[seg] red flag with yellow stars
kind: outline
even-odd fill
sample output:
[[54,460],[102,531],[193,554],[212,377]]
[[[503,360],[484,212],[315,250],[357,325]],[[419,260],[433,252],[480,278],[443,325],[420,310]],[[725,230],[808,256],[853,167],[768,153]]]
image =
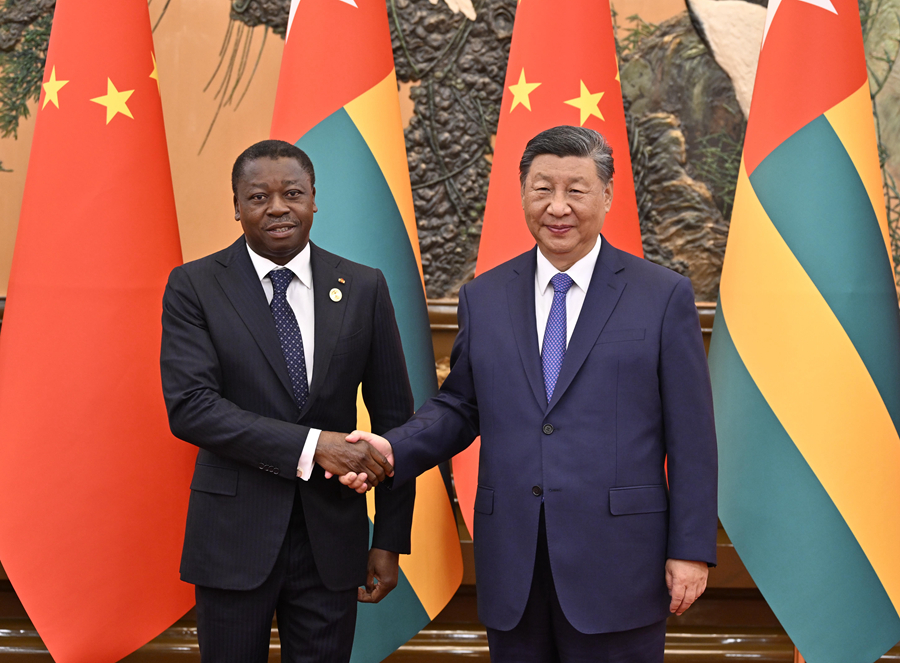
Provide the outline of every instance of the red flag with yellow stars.
[[[603,235],[616,247],[643,258],[643,254],[609,2],[601,0],[519,0],[515,20],[476,271],[480,274],[530,249],[535,243],[524,221],[517,165],[528,141],[543,130],[560,125],[582,126],[597,130],[611,143],[615,164],[614,202],[603,226]],[[453,460],[455,484],[462,513],[471,532],[476,484],[479,445],[477,441]]]
[[195,450],[174,438],[168,430],[159,374],[161,300],[168,272],[182,261],[151,31],[146,0],[57,0],[23,201],[0,343],[0,562],[54,660],[60,663],[103,663],[117,661],[159,634],[193,606],[193,589],[179,580],[178,569]]

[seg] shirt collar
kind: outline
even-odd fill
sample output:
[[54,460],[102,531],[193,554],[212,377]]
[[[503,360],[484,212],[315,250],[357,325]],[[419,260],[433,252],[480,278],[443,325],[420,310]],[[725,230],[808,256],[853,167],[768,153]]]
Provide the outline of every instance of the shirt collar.
[[[284,266],[284,268],[290,269],[303,285],[308,288],[312,288],[311,254],[309,241],[302,251]],[[247,244],[247,249],[254,268],[260,281],[267,277],[270,270],[282,268],[272,261],[259,255],[250,248],[249,244]]]
[[[586,292],[594,271],[601,247],[602,237],[598,235],[596,243],[589,253],[579,260],[565,272],[573,279],[575,285],[579,287],[582,291]],[[536,282],[539,294],[545,294],[552,278],[559,272],[542,253],[538,246],[537,253]]]

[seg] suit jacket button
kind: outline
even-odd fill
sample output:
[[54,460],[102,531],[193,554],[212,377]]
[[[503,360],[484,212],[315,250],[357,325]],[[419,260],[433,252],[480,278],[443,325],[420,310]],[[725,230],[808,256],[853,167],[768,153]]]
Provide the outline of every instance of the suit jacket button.
[[260,463],[259,465],[259,469],[263,470],[266,469],[266,465],[264,463]]
[[273,471],[275,475],[278,475],[279,473],[279,468],[275,467]]
[[539,486],[535,486],[532,488],[532,492],[534,496],[541,496],[542,494],[542,488]]
[[543,426],[542,430],[544,434],[549,435],[553,433],[554,431],[554,427],[550,424],[548,423]]

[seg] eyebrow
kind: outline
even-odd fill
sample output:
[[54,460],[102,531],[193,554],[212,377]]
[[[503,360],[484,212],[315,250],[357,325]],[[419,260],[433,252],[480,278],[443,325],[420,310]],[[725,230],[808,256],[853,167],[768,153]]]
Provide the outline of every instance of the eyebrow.
[[[578,176],[566,181],[570,184],[575,183],[581,183],[588,182],[588,179],[582,176]],[[533,181],[541,179],[551,179],[548,175],[541,173],[537,172],[534,174]]]
[[[302,180],[286,179],[281,181],[281,186],[293,186],[301,188],[304,188]],[[268,183],[264,182],[250,182],[246,184],[250,188],[266,188]]]

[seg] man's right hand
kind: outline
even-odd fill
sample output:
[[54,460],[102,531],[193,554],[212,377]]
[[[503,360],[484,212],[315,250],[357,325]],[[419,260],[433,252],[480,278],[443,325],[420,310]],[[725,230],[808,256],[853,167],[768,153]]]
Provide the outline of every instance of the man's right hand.
[[[394,472],[392,465],[377,447],[358,437],[354,439],[341,433],[323,431],[320,435],[313,460],[326,471],[326,478],[336,474],[342,477],[341,481],[358,492],[363,493],[369,488],[374,487]],[[353,476],[353,481],[344,481],[343,476]]]
[[[393,453],[391,444],[384,438],[369,432],[356,430],[346,437],[346,441],[354,443],[366,443],[375,449],[383,455],[391,466],[393,465]],[[366,475],[354,472],[349,472],[339,475],[340,482],[358,492],[365,492],[366,488]],[[393,476],[393,467],[387,474]]]

